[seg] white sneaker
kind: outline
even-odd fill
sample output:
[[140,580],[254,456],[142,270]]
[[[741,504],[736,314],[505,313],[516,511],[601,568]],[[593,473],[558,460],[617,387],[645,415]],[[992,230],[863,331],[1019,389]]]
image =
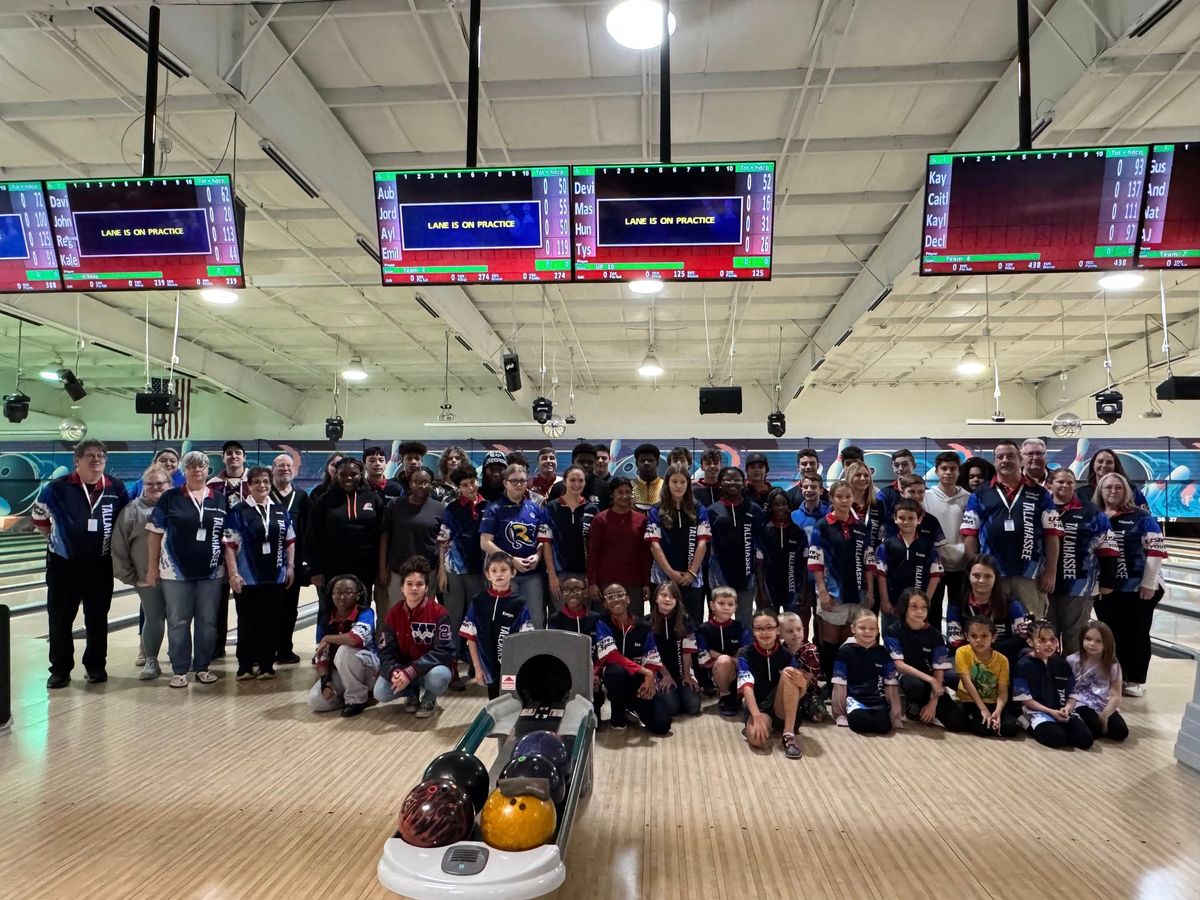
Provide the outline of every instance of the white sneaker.
[[849,724],[848,719],[845,715],[840,715],[836,717],[835,722],[836,725],[842,727],[848,727]]
[[1030,728],[1030,719],[1028,715],[1022,712],[1017,718],[1017,722],[1022,729],[1028,731]]
[[189,682],[187,674],[174,674],[170,680],[169,685],[173,688],[184,688],[188,687]]
[[135,667],[143,667],[146,663],[147,659],[145,650],[139,638],[139,646],[135,662]]
[[1124,696],[1139,698],[1144,697],[1146,692],[1144,684],[1125,682],[1122,692]]
[[138,676],[139,680],[151,680],[156,679],[160,676],[161,672],[159,664],[156,659],[148,659],[145,663],[141,671]]

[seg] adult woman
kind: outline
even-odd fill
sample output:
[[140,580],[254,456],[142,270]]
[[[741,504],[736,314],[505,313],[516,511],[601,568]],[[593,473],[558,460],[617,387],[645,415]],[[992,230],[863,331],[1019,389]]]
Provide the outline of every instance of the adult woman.
[[321,483],[313,487],[309,494],[310,498],[314,503],[323,494],[330,489],[336,476],[336,470],[341,461],[347,458],[345,454],[335,450],[327,459],[324,469],[324,476]]
[[870,547],[877,547],[882,542],[885,522],[884,521],[883,504],[879,501],[874,485],[871,470],[862,461],[852,461],[845,466],[843,480],[850,484],[852,491],[852,508],[856,516],[868,530]]
[[659,503],[649,510],[645,534],[653,561],[650,581],[655,585],[666,583],[675,584],[680,590],[683,609],[693,622],[704,622],[704,597],[702,567],[712,535],[707,509],[698,506],[692,489],[690,467],[682,463],[668,465],[666,476],[666,490],[662,491]]
[[1051,473],[1050,486],[1063,534],[1058,560],[1055,586],[1049,597],[1047,617],[1060,637],[1062,656],[1078,652],[1081,635],[1088,620],[1098,587],[1099,565],[1098,555],[1112,555],[1112,549],[1101,547],[1110,528],[1108,520],[1092,503],[1083,501],[1077,495],[1075,476],[1069,468],[1061,467]]
[[594,517],[588,540],[587,573],[590,596],[597,597],[604,586],[614,584],[623,585],[628,598],[627,603],[634,616],[639,616],[643,613],[648,596],[650,557],[645,538],[646,515],[633,508],[633,486],[629,479],[614,476],[609,483],[612,506]]
[[854,606],[862,605],[873,609],[875,605],[875,578],[868,527],[853,511],[853,489],[848,482],[840,481],[830,486],[831,511],[814,527],[808,551],[808,569],[815,577],[816,587],[819,646],[822,669],[827,684],[831,683],[834,663],[839,647],[851,634],[851,618]]
[[164,491],[145,525],[149,534],[146,582],[149,587],[161,586],[166,606],[168,649],[173,675],[169,685],[174,688],[188,687],[188,670],[195,671],[198,683],[211,684],[219,679],[208,668],[214,653],[217,633],[217,615],[224,572],[221,553],[221,541],[226,511],[224,494],[208,484],[209,457],[201,451],[189,451],[182,460],[186,480],[182,487]]
[[995,466],[989,461],[979,456],[971,456],[961,464],[958,484],[969,492],[973,492],[979,487],[990,483],[995,476]]
[[561,495],[545,503],[538,538],[546,568],[551,597],[556,611],[562,607],[561,583],[570,577],[586,579],[588,538],[592,522],[599,511],[598,506],[583,495],[587,479],[585,470],[577,465],[570,465],[561,476],[564,489]]
[[[1102,506],[1102,499],[1096,495],[1096,487],[1099,481],[1104,475],[1114,472],[1130,481],[1116,452],[1108,448],[1102,448],[1095,452],[1088,464],[1085,482],[1077,487],[1077,493],[1081,502],[1086,503],[1090,502],[1098,507]],[[1148,511],[1148,501],[1142,491],[1130,482],[1134,505]]]
[[330,487],[313,503],[304,548],[310,569],[311,582],[321,595],[317,639],[322,637],[323,620],[327,614],[327,602],[324,596],[325,585],[332,576],[347,573],[356,575],[363,583],[366,593],[365,602],[370,602],[374,580],[379,568],[380,527],[383,513],[383,502],[379,495],[362,484],[363,465],[359,460],[345,457],[337,465],[336,476]]
[[1165,541],[1158,523],[1148,512],[1136,506],[1133,492],[1126,478],[1114,471],[1099,478],[1097,489],[1110,525],[1108,549],[1116,554],[1115,576],[1111,581],[1113,592],[1099,598],[1095,605],[1097,617],[1111,628],[1116,641],[1116,652],[1125,680],[1123,694],[1135,697],[1144,696],[1146,678],[1151,655],[1150,634],[1154,610],[1164,593],[1159,574],[1167,554]]
[[485,508],[480,527],[480,545],[485,557],[491,553],[503,552],[512,556],[518,573],[511,588],[526,605],[536,629],[545,626],[545,611],[538,551],[538,530],[541,520],[541,509],[532,501],[524,498],[528,481],[527,470],[520,465],[510,464],[504,469],[502,479],[504,494],[497,500],[488,504]]
[[[151,466],[159,466],[165,470],[170,481],[169,487],[181,487],[184,483],[185,477],[179,466],[180,461],[178,451],[170,447],[165,447],[158,450],[152,459]],[[128,495],[131,499],[135,499],[143,492],[145,475],[134,481],[127,486]]]
[[282,504],[274,502],[271,496],[272,470],[263,466],[254,466],[247,473],[250,495],[230,511],[225,522],[223,545],[230,587],[235,599],[238,617],[237,658],[238,662],[237,681],[249,680],[257,677],[273,680],[279,625],[283,612],[284,593],[295,578],[294,554],[295,536],[291,518]]
[[465,465],[469,465],[467,454],[464,448],[452,445],[445,448],[440,456],[438,464],[438,477],[434,480],[431,490],[431,495],[434,500],[446,504],[450,503],[456,495],[456,488],[451,476],[458,469]]
[[155,463],[146,469],[139,481],[141,489],[136,499],[125,506],[118,515],[113,527],[111,549],[114,577],[126,584],[133,586],[139,596],[141,612],[144,617],[140,645],[144,660],[139,679],[146,680],[157,678],[161,673],[157,657],[163,641],[166,618],[166,607],[161,585],[150,586],[147,580],[150,535],[146,528],[146,523],[161,496],[171,485],[171,476],[164,466]]
[[375,650],[375,619],[373,611],[364,605],[365,587],[353,574],[333,577],[329,586],[330,606],[324,629],[324,635],[314,657],[314,664],[318,678],[307,697],[310,709],[315,712],[330,711],[341,706],[343,718],[361,714],[367,708],[370,689],[375,681],[379,667],[379,659]]
[[402,592],[399,584],[392,576],[404,561],[415,555],[423,556],[430,564],[431,571],[438,566],[440,558],[438,539],[445,504],[432,498],[433,473],[425,466],[410,472],[408,494],[388,504],[383,513],[378,555],[378,584],[388,588],[376,595],[376,607],[380,617],[386,617],[386,610],[400,599]]

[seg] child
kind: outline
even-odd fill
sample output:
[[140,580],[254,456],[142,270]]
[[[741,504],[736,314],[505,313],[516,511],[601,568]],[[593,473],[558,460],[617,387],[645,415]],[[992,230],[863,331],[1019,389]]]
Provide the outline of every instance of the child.
[[741,648],[749,644],[749,634],[734,617],[736,611],[737,591],[730,587],[714,587],[710,604],[710,619],[697,630],[698,661],[703,668],[710,673],[718,698],[718,712],[725,717],[736,717],[740,705],[737,695],[732,692],[737,670],[736,657]]
[[329,586],[331,601],[322,640],[314,657],[314,665],[318,680],[310,690],[307,700],[311,710],[315,712],[332,711],[340,706],[343,718],[357,716],[367,709],[370,691],[379,670],[379,660],[375,648],[375,618],[373,610],[362,605],[366,592],[360,580],[353,574],[336,577]]
[[761,749],[768,744],[773,727],[782,731],[782,743],[786,757],[790,759],[802,758],[803,752],[795,733],[798,722],[799,704],[809,685],[808,677],[795,667],[792,655],[779,640],[779,625],[777,616],[769,610],[758,610],[752,619],[753,643],[739,651],[737,662],[738,670],[737,685],[745,705],[746,715],[745,737],[752,748]]
[[932,539],[918,532],[923,517],[938,521],[932,517],[925,517],[921,506],[912,499],[900,498],[893,506],[893,518],[896,532],[876,549],[875,557],[884,633],[899,621],[892,605],[906,589],[917,590],[927,597],[935,593],[940,582],[942,567]]
[[979,736],[987,736],[994,733],[1006,738],[1015,736],[1019,726],[1008,705],[1009,681],[1009,667],[1007,658],[993,648],[995,627],[991,619],[983,616],[971,616],[966,623],[966,644],[958,648],[955,657],[955,666],[959,679],[957,695],[964,707],[963,712],[966,730]]
[[676,583],[666,582],[656,586],[653,598],[650,625],[663,667],[659,675],[657,686],[658,695],[665,702],[669,715],[673,717],[681,714],[696,715],[700,712],[701,702],[698,684],[693,674],[692,662],[696,652],[695,628],[683,609],[682,591]]
[[467,641],[473,667],[475,684],[486,685],[489,699],[495,699],[500,694],[500,672],[505,638],[511,633],[534,630],[527,606],[510,588],[516,573],[515,560],[507,553],[499,552],[487,556],[484,573],[490,586],[470,601],[460,629],[460,636]]
[[945,693],[945,675],[953,668],[942,635],[929,624],[929,602],[927,594],[908,588],[900,596],[896,607],[898,620],[886,633],[885,642],[899,675],[899,685],[908,717],[929,724],[940,722],[947,731],[960,732],[964,726],[962,707]]
[[779,615],[780,640],[792,655],[794,660],[793,665],[806,676],[807,686],[800,703],[801,716],[813,722],[821,722],[825,717],[825,709],[819,693],[816,689],[820,673],[820,659],[816,645],[806,639],[801,615],[795,612],[786,612]]
[[760,608],[790,611],[797,610],[806,584],[808,539],[805,531],[792,521],[787,491],[774,487],[767,496],[765,510],[768,517],[761,536],[763,564],[758,570],[758,598]]
[[1085,626],[1081,639],[1081,651],[1066,657],[1075,675],[1078,704],[1075,711],[1088,726],[1095,738],[1106,737],[1116,742],[1124,741],[1130,731],[1117,708],[1122,691],[1122,672],[1115,655],[1115,640],[1111,629],[1100,621],[1091,621]]
[[1074,747],[1081,750],[1090,749],[1094,741],[1091,730],[1074,711],[1078,701],[1074,675],[1070,666],[1057,652],[1058,642],[1053,626],[1047,620],[1039,620],[1030,628],[1028,640],[1031,649],[1018,662],[1013,684],[1014,700],[1023,704],[1030,731],[1039,743],[1052,748]]
[[[607,614],[597,623],[596,634],[597,663],[604,688],[611,704],[610,727],[623,730],[629,724],[643,724],[651,734],[668,735],[671,719],[666,703],[657,693],[657,675],[663,668],[653,634],[645,621],[629,613],[630,598],[625,587],[617,582],[604,587],[603,596]],[[630,717],[631,706],[637,717]]]
[[971,616],[981,616],[990,620],[993,626],[994,646],[1008,658],[1011,672],[1026,645],[1029,617],[1025,608],[1018,599],[1006,600],[1003,593],[997,559],[988,555],[978,555],[968,562],[968,595],[961,608],[949,607],[946,618],[948,644],[953,651],[967,643],[963,622]]
[[[593,663],[595,660],[596,626],[600,615],[589,610],[586,593],[587,589],[586,581],[582,576],[568,575],[560,580],[561,608],[550,617],[547,623],[547,628],[588,635],[592,642]],[[601,721],[601,712],[605,699],[598,669],[593,670],[593,703],[597,722]]]
[[[929,538],[935,547],[940,550],[947,542],[946,538],[939,519],[932,515],[927,515],[924,506],[924,502],[927,486],[924,478],[920,475],[910,474],[899,479],[902,498],[911,500],[916,503],[923,516],[918,525],[918,534]],[[896,527],[893,520],[884,525],[890,536],[896,534]]]
[[852,731],[862,734],[887,734],[894,728],[902,728],[903,722],[896,671],[889,652],[878,644],[878,626],[875,613],[859,606],[850,617],[852,635],[840,647],[834,664],[833,685],[834,714],[838,725],[848,725]]

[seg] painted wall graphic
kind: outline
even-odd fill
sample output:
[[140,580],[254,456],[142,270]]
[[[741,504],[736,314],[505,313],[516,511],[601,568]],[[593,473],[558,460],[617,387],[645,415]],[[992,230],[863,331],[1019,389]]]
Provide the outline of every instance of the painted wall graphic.
[[[1095,450],[1113,448],[1133,481],[1142,486],[1154,514],[1163,520],[1200,520],[1200,437],[1096,440],[1085,438],[1047,441],[1049,467],[1069,466],[1081,479]],[[701,452],[710,445],[720,449],[727,464],[740,465],[749,451],[764,452],[770,463],[769,481],[787,488],[796,482],[795,452],[808,446],[817,449],[827,481],[839,475],[838,449],[852,443],[862,448],[880,486],[891,480],[890,452],[904,447],[913,451],[918,471],[934,482],[933,460],[940,451],[955,450],[961,458],[980,456],[991,459],[996,440],[947,438],[856,439],[852,438],[711,441],[683,438],[653,441],[664,452],[659,471],[666,471],[665,453],[673,446],[688,447],[697,461]],[[71,448],[58,442],[0,443],[0,529],[29,529],[27,515],[43,483],[73,470]],[[326,460],[334,448],[326,441],[277,441],[244,439],[249,465],[269,465],[276,455],[287,452],[296,461],[299,486],[307,488],[320,482]],[[111,442],[107,472],[128,482],[139,477],[161,442]],[[520,440],[516,441],[458,442],[477,466],[487,450],[522,451],[535,463],[538,449],[550,443],[559,451],[559,471],[568,466],[573,441]],[[604,442],[612,453],[611,472],[628,477],[635,477],[633,451],[642,439],[621,439]],[[399,439],[342,442],[337,449],[348,455],[360,455],[364,447],[378,445],[392,450],[389,474],[399,466]],[[221,469],[220,438],[209,441],[185,441],[180,450],[202,449],[210,453],[214,473]],[[441,450],[454,441],[425,441],[431,449],[424,463],[436,472]]]

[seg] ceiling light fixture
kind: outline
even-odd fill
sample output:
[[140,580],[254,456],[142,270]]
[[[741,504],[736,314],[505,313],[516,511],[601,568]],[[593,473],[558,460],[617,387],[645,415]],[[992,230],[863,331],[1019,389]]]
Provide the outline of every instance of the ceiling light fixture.
[[[662,5],[654,0],[625,0],[611,9],[606,18],[606,29],[616,42],[627,48],[635,50],[647,50],[659,46],[662,41]],[[674,34],[676,27],[676,20],[673,13],[668,13],[668,34]]]
[[360,382],[364,381],[368,378],[368,374],[363,367],[361,357],[357,355],[353,355],[347,367],[342,372],[343,379],[349,382]]
[[209,303],[216,305],[230,305],[237,302],[238,298],[238,293],[233,290],[222,288],[205,288],[200,291],[201,299]]
[[956,366],[956,372],[960,375],[966,377],[974,377],[983,373],[986,369],[986,365],[978,356],[973,347],[969,347]]
[[1101,276],[1098,280],[1098,284],[1101,289],[1113,291],[1130,290],[1139,286],[1143,281],[1143,276],[1135,272],[1116,272]]
[[638,374],[644,377],[657,377],[662,375],[664,371],[656,356],[654,347],[652,345],[638,369]]
[[631,292],[640,295],[652,295],[660,293],[664,287],[664,283],[658,279],[638,279],[629,282],[628,287]]

